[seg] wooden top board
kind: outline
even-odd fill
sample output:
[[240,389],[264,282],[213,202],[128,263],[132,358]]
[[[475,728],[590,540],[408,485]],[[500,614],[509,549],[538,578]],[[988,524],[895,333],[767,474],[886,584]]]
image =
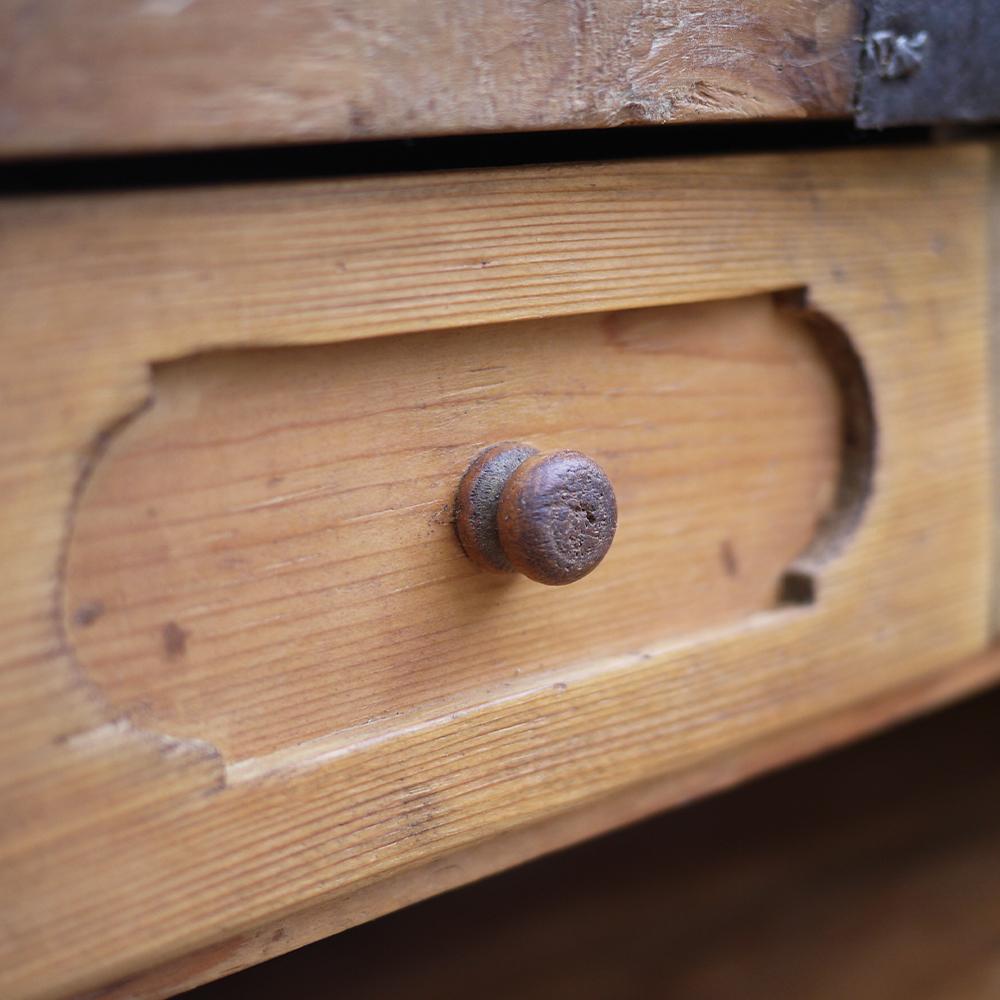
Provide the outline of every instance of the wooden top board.
[[37,4],[0,0],[0,157],[175,149],[689,122],[848,116],[852,109],[859,19],[856,0],[555,0],[373,0],[363,4],[348,0],[94,0],[85,4],[68,0]]

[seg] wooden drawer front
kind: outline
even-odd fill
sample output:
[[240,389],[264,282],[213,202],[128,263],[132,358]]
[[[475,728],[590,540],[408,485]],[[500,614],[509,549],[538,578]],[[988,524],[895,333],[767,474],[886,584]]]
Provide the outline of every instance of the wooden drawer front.
[[[988,642],[989,570],[984,219],[988,154],[964,147],[534,169],[492,173],[45,198],[0,206],[3,319],[3,540],[9,582],[0,602],[5,824],[1,889],[19,916],[0,967],[6,996],[95,987],[206,947],[238,966],[267,935],[271,952],[468,877],[458,859],[613,794],[658,783],[645,809],[706,790],[784,753],[810,750],[893,714],[983,678],[956,663]],[[599,569],[564,588],[481,571],[462,553],[453,529],[455,488],[478,451],[501,440],[585,451],[606,469],[618,495],[619,533]],[[320,907],[334,916],[287,933],[289,916]],[[475,872],[542,848],[530,839]]]

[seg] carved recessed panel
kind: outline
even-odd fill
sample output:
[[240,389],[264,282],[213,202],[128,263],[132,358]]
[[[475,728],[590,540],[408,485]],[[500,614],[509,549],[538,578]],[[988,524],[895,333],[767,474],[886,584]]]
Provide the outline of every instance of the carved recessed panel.
[[[558,673],[735,626],[788,600],[814,601],[813,558],[860,511],[872,459],[867,395],[844,336],[781,295],[543,320],[312,347],[216,352],[154,367],[150,403],[108,439],[78,497],[66,565],[64,621],[79,664],[107,698],[140,727],[211,741],[231,763],[309,740],[422,710],[448,711],[502,696],[505,687],[533,678],[558,684]],[[586,451],[608,472],[618,498],[619,530],[610,552],[596,572],[566,588],[546,588],[523,578],[483,573],[465,557],[454,535],[452,503],[463,470],[484,445],[506,440]]]

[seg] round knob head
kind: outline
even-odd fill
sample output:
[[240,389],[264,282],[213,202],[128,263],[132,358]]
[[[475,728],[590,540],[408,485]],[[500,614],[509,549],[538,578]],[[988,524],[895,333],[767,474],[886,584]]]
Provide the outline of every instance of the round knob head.
[[484,450],[471,464],[462,479],[456,498],[456,528],[460,542],[470,559],[483,568],[503,572],[517,571],[536,581],[551,585],[568,584],[586,575],[600,563],[612,543],[617,523],[616,499],[609,479],[597,463],[577,452],[567,450],[543,456],[526,444],[504,443]]
[[501,492],[498,509],[498,531],[501,547],[514,569],[532,579],[548,585],[568,584],[585,576],[601,562],[611,545],[617,525],[617,506],[613,489],[607,476],[597,463],[578,452],[562,451],[547,456],[533,455],[522,461],[511,474]]

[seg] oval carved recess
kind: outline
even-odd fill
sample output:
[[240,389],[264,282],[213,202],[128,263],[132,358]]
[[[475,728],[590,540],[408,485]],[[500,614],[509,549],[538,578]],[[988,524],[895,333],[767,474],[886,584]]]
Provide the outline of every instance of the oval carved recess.
[[[437,706],[444,712],[501,696],[511,684],[558,682],[558,672],[743,623],[787,598],[812,599],[812,587],[788,587],[797,560],[861,501],[844,407],[854,404],[814,322],[777,294],[736,300],[550,319],[312,347],[215,352],[155,366],[151,403],[112,435],[81,488],[67,553],[63,606],[67,633],[83,671],[108,699],[140,727],[213,742],[232,763],[313,739]],[[474,455],[496,440],[524,441],[544,451],[578,447],[606,468],[619,499],[619,532],[604,564],[570,588],[545,588],[523,578],[482,573],[466,558],[454,535],[451,506],[459,479]]]

